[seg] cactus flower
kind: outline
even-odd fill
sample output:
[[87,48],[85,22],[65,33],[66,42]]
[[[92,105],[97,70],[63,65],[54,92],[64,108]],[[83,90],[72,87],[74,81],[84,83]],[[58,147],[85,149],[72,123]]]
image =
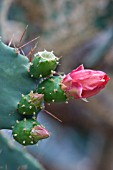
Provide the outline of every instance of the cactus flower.
[[76,69],[74,70],[70,73],[65,76],[61,82],[61,87],[64,92],[65,90],[66,95],[69,97],[74,97],[76,99],[83,98],[87,98],[97,94],[98,93],[103,89],[109,80],[110,79],[107,75],[107,74],[101,71],[97,71],[88,69],[84,69],[83,65],[81,65]]

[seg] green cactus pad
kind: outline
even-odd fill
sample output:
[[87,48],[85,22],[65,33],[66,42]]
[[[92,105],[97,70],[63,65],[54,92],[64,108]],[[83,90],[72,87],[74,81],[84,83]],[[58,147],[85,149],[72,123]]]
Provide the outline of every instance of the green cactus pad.
[[39,136],[37,135],[34,136],[32,132],[33,128],[38,125],[41,126],[40,123],[39,124],[36,120],[30,119],[25,119],[21,121],[16,123],[12,132],[14,139],[18,142],[23,145],[31,145],[36,144],[39,140],[44,139]]
[[38,78],[42,77],[46,77],[52,73],[53,73],[53,71],[56,67],[58,63],[57,60],[59,59],[52,53],[54,52],[49,52],[45,50],[46,51],[38,52],[39,53],[35,54],[34,59],[33,59],[30,67],[30,71],[31,77]]
[[67,100],[66,94],[65,96],[63,89],[62,91],[60,83],[62,79],[61,76],[54,76],[52,77],[51,77],[45,80],[39,84],[38,88],[37,92],[38,90],[38,93],[44,94],[44,100],[47,102],[63,102]]
[[0,152],[1,150],[0,155],[0,169],[3,170],[45,170],[45,168],[43,168],[40,164],[37,159],[33,158],[33,156],[32,156],[28,153],[13,142],[11,141],[13,140],[8,140],[10,139],[5,137],[7,136],[0,133]]
[[9,47],[0,41],[0,129],[11,129],[12,127],[15,123],[15,121],[21,119],[21,117],[17,112],[17,105],[21,98],[21,94],[28,94],[30,91],[35,89],[36,88],[36,84],[35,80],[31,79],[28,73],[29,65],[29,60],[24,56],[18,53],[18,51],[16,51],[16,49]]
[[27,95],[22,95],[22,97],[18,105],[18,112],[23,115],[25,116],[30,115],[36,115],[36,113],[40,112],[43,107],[43,102],[42,104],[43,100],[43,95],[37,93],[33,93],[32,91]]

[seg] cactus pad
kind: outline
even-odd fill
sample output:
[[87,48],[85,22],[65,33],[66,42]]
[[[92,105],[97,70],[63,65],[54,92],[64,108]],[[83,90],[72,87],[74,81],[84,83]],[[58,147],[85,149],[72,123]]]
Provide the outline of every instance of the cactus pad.
[[22,94],[28,94],[30,91],[35,89],[36,87],[36,81],[31,79],[28,73],[29,65],[29,60],[24,56],[20,54],[19,53],[16,49],[9,47],[0,41],[0,129],[11,129],[11,128],[15,123],[16,120],[21,119],[21,118],[17,112],[17,106]]

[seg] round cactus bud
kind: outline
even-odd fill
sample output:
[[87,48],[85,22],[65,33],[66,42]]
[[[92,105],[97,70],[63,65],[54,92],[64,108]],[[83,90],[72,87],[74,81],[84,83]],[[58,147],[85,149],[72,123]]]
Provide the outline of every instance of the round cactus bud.
[[39,84],[38,89],[38,93],[44,94],[44,100],[47,102],[63,102],[67,100],[67,98],[64,92],[61,88],[61,83],[60,83],[62,79],[62,77],[60,76],[54,76],[52,77],[51,77],[45,80]]
[[18,142],[23,145],[31,145],[36,144],[39,140],[47,138],[50,136],[48,131],[46,130],[44,126],[39,123],[35,120],[31,119],[25,119],[21,121],[16,123],[14,127],[12,132],[14,139]]
[[33,93],[32,91],[27,95],[22,95],[22,97],[18,105],[18,112],[23,115],[26,116],[30,115],[34,115],[40,111],[43,107],[43,97],[44,95],[43,94]]
[[46,77],[55,71],[52,71],[55,69],[58,63],[57,61],[60,60],[52,53],[54,52],[49,52],[45,50],[44,51],[36,53],[33,59],[31,64],[30,65],[30,71],[31,77],[37,78]]

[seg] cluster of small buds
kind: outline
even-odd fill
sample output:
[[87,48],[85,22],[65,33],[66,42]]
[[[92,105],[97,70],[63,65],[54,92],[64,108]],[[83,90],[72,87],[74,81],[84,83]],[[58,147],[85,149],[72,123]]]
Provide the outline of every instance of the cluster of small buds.
[[[40,124],[36,121],[38,115],[37,115],[40,111],[44,109],[44,102],[46,94],[42,93],[39,93],[38,90],[34,92],[32,91],[28,94],[22,94],[22,95],[17,107],[17,110],[19,114],[23,115],[23,120],[19,121],[17,120],[12,132],[13,134],[14,139],[23,145],[31,145],[36,143],[40,140],[49,137],[49,132]],[[56,73],[54,70],[59,63],[58,60],[60,59],[53,54],[53,50],[51,53],[45,50],[36,54],[35,53],[33,60],[29,63],[30,67],[28,72],[31,76],[31,78],[36,78],[34,79],[41,78],[41,80],[40,82],[44,83],[44,79],[46,82],[46,78],[49,76],[51,76]],[[59,84],[60,84],[59,79],[58,82],[56,80],[56,83],[55,87],[51,87],[53,88],[51,92],[51,89],[49,90],[50,87],[47,87],[47,91],[48,91],[50,96],[51,96],[51,100],[52,102],[59,101],[60,98],[63,98],[60,100],[65,100],[65,96],[63,91],[59,90],[57,83]],[[54,77],[52,78],[50,78],[50,80],[51,84],[48,86],[51,86],[55,81]],[[54,98],[53,94],[58,94],[59,97],[56,97]],[[42,85],[42,90],[46,89],[46,87],[43,87]]]
[[[63,102],[68,103],[68,100],[72,98],[80,98],[86,101],[85,97],[89,97],[98,93],[107,83],[109,79],[109,78],[105,73],[100,71],[86,70],[84,69],[83,65],[80,66],[67,75],[59,75],[54,71],[56,67],[59,63],[58,61],[59,59],[52,53],[45,50],[36,54],[35,54],[34,58],[30,64],[29,72],[31,76],[32,77],[36,79],[41,78],[38,86],[35,92],[31,91],[30,93],[26,95],[22,95],[22,97],[18,105],[18,112],[27,118],[24,118],[21,122],[17,121],[15,126],[13,130],[13,135],[15,139],[16,140],[20,143],[24,145],[31,145],[36,143],[40,140],[49,137],[49,132],[41,125],[36,121],[36,113],[40,112],[44,107],[44,101],[48,103],[49,104],[52,102]],[[27,116],[32,116],[32,119],[28,119]]]

